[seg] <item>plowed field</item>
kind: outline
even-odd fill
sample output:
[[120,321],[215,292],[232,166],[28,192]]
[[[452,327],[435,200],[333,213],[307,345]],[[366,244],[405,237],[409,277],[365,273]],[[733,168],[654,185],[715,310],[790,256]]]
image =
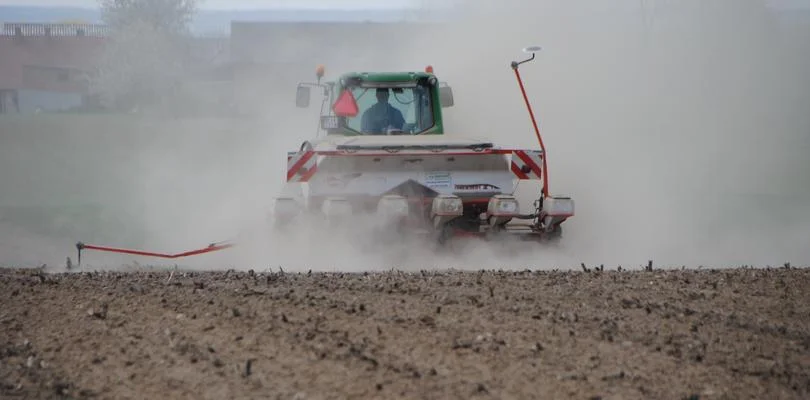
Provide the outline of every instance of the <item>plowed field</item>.
[[810,273],[806,268],[769,269],[538,272],[395,272],[361,274],[148,271],[47,274],[37,270],[0,269],[0,398],[230,399],[253,398],[306,399],[350,398],[491,399],[551,398],[556,399],[747,399],[797,399],[810,397]]

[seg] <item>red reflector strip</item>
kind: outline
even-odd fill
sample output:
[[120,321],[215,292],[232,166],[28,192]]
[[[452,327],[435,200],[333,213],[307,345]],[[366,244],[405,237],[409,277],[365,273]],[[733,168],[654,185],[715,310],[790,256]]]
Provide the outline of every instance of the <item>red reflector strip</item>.
[[303,171],[298,182],[308,182],[317,171],[318,167],[317,163],[313,162],[311,167],[310,167],[305,171]]
[[542,171],[540,165],[542,164],[541,151],[514,150],[513,152],[511,169],[516,176],[521,179],[542,180]]
[[514,160],[511,163],[511,169],[514,175],[518,177],[520,179],[529,179],[527,175],[521,171],[521,167],[516,164]]
[[315,166],[317,159],[314,151],[308,151],[300,154],[297,154],[288,160],[287,182],[299,181],[300,176],[308,174],[310,169]]

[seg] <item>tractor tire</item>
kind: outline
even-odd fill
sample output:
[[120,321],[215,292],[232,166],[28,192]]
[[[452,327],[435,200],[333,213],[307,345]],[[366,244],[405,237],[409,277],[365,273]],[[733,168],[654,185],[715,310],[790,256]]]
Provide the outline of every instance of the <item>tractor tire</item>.
[[545,234],[546,241],[550,243],[555,244],[559,243],[562,239],[563,235],[563,229],[561,225],[556,225],[552,230],[552,231]]

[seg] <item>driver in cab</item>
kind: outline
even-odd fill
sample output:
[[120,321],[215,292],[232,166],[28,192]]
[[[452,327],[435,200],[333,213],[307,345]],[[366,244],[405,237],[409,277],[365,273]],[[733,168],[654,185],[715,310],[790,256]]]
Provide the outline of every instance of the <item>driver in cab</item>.
[[389,93],[388,88],[376,88],[376,95],[378,102],[365,111],[362,118],[361,128],[363,133],[376,134],[385,134],[388,129],[392,129],[401,130],[405,122],[402,113],[397,109],[388,103]]

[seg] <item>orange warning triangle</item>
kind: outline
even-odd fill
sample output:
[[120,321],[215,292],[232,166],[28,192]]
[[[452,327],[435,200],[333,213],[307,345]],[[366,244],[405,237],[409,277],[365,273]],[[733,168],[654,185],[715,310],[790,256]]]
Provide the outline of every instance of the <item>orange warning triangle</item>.
[[342,117],[354,117],[359,113],[359,109],[355,99],[351,91],[349,90],[344,90],[339,97],[333,106],[333,110],[336,115]]

